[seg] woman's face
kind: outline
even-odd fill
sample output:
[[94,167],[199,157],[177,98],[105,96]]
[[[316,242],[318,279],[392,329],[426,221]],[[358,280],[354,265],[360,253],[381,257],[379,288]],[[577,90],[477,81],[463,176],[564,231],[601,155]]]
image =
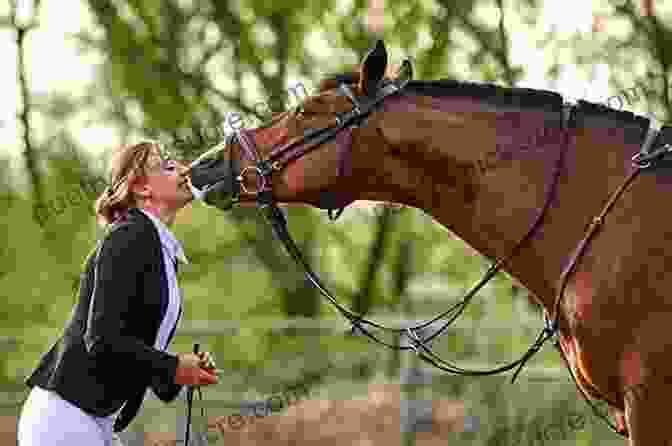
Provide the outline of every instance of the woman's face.
[[156,146],[153,146],[145,165],[145,180],[143,186],[145,191],[148,195],[150,205],[162,208],[168,208],[178,210],[193,200],[193,195],[187,183],[187,177],[188,167],[169,158],[163,157]]

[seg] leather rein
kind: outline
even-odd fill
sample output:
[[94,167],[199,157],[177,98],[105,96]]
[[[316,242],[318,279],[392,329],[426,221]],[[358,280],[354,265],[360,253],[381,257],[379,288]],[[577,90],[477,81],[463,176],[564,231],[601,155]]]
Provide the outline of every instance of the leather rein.
[[[642,169],[650,167],[653,162],[672,152],[672,146],[666,145],[654,150],[649,150],[660,131],[651,127],[640,151],[631,159],[635,168],[612,194],[605,205],[590,225],[561,276],[552,313],[544,309],[544,325],[536,339],[521,358],[507,365],[490,370],[467,370],[450,363],[437,355],[427,344],[447,329],[462,313],[475,294],[517,253],[520,247],[536,233],[555,195],[570,142],[574,104],[563,104],[563,146],[558,157],[544,204],[527,232],[514,246],[508,255],[497,260],[462,300],[434,318],[416,325],[404,328],[387,327],[367,319],[341,305],[329,292],[305,260],[289,233],[285,216],[276,205],[272,192],[272,174],[283,169],[285,165],[338,136],[343,130],[348,131],[362,124],[373,111],[381,107],[385,98],[402,92],[409,79],[396,79],[382,84],[373,97],[357,98],[346,83],[339,84],[338,91],[353,103],[352,110],[336,118],[336,125],[306,131],[304,136],[274,149],[267,159],[260,158],[253,136],[248,135],[249,130],[239,128],[227,139],[226,144],[238,141],[242,154],[256,165],[244,168],[236,177],[238,192],[243,185],[247,171],[254,170],[257,174],[256,201],[259,210],[296,263],[302,266],[308,279],[351,324],[353,334],[358,330],[375,342],[395,350],[413,350],[425,361],[440,369],[454,374],[476,376],[493,375],[518,367],[512,378],[512,384],[527,361],[551,338],[560,352],[576,385],[597,416],[603,419],[615,433],[625,436],[605,416],[599,413],[584,391],[578,384],[559,342],[559,309],[569,280],[590,242],[602,225],[606,216],[620,197]],[[411,345],[405,346],[390,344],[380,339],[368,330],[364,325],[406,337]],[[445,318],[444,325],[430,335],[423,337],[418,332]],[[330,213],[334,209],[329,209],[329,218],[334,221],[343,212],[342,207],[334,218]]]

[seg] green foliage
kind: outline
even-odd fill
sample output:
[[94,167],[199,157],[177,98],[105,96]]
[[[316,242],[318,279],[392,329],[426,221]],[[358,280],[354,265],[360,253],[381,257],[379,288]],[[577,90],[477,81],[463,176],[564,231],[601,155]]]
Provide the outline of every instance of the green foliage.
[[[71,310],[82,263],[101,234],[92,218],[93,193],[77,194],[82,178],[101,177],[67,132],[54,131],[84,104],[91,110],[88,120],[115,127],[126,138],[138,134],[175,135],[191,127],[221,122],[224,112],[234,111],[259,120],[267,118],[254,105],[269,99],[275,112],[297,77],[314,86],[325,74],[352,69],[380,36],[386,40],[392,64],[410,57],[417,79],[451,78],[495,81],[509,86],[521,78],[528,67],[511,64],[508,45],[492,18],[479,15],[479,7],[491,12],[497,1],[387,0],[388,27],[378,36],[366,31],[367,1],[325,2],[259,0],[187,2],[172,0],[89,0],[98,32],[77,34],[82,51],[102,57],[98,78],[80,105],[73,98],[48,95],[33,98],[49,128],[38,151],[46,201],[53,209],[42,227],[35,221],[33,195],[23,193],[4,163],[0,166],[0,335],[19,338],[18,348],[0,355],[0,384],[19,383],[56,339]],[[247,327],[249,320],[258,316],[328,318],[338,316],[296,267],[254,210],[240,209],[224,214],[196,203],[179,215],[175,230],[191,262],[179,275],[185,301],[184,321],[207,320],[216,328],[219,320],[239,320],[241,329],[236,335],[203,337],[208,349],[216,354],[218,366],[230,372],[222,385],[261,388],[293,379],[330,361],[342,364],[359,353],[368,356],[359,371],[399,368],[401,360],[362,337],[307,335]],[[293,208],[289,210],[290,230],[312,267],[344,306],[363,309],[374,320],[389,313],[413,319],[445,310],[476,282],[489,264],[418,209],[406,209],[389,219],[383,232],[378,218],[352,207],[334,224],[317,210]],[[539,386],[526,382],[512,386],[496,379],[459,379],[443,374],[432,390],[473,403],[473,411],[487,429],[478,434],[479,444],[533,444],[536,426],[546,425],[570,411],[586,411],[570,383]],[[519,357],[535,336],[541,315],[529,307],[527,292],[512,293],[513,281],[502,273],[475,298],[454,330],[435,342],[436,351],[447,358],[499,364]],[[669,74],[672,35],[662,23],[644,23],[631,7],[612,8],[615,15],[631,25],[628,36],[590,36],[598,45],[586,45],[586,35],[560,42],[552,33],[538,43],[550,53],[567,47],[582,66],[600,60],[608,62],[622,90],[632,84],[631,60],[645,60],[646,103],[670,115],[672,110],[661,74]],[[530,28],[515,31],[526,34],[539,20],[538,0],[505,2],[506,17],[516,16]],[[569,437],[578,444],[608,444],[601,428],[590,428]],[[532,361],[535,365],[561,366],[554,351],[545,350]],[[194,339],[178,335],[170,350],[190,351]],[[558,59],[546,75],[556,79],[562,60]],[[372,246],[382,239],[381,255],[374,259]],[[508,40],[514,29],[506,28]]]

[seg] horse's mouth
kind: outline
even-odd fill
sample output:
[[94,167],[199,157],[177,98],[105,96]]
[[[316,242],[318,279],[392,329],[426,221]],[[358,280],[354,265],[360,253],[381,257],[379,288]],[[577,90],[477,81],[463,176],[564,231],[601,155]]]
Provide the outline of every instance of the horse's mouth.
[[195,198],[204,200],[206,204],[228,211],[240,198],[240,185],[238,178],[240,171],[238,161],[233,157],[224,155],[225,145],[208,151],[191,163],[189,173],[189,186]]

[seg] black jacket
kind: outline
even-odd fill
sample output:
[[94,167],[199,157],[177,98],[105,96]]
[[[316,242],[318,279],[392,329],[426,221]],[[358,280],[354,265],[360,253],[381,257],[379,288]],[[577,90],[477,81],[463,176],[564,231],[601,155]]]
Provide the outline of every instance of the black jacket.
[[115,433],[123,430],[136,415],[148,386],[164,402],[174,401],[182,386],[174,384],[177,357],[153,348],[168,302],[169,292],[159,234],[152,221],[138,209],[131,209],[126,219],[114,225],[99,247],[98,265],[94,275],[96,255],[90,255],[80,283],[79,298],[61,336],[47,353],[43,355],[37,367],[25,381],[28,386],[38,386],[55,392],[84,411],[95,416],[109,416],[126,403],[114,425]]

